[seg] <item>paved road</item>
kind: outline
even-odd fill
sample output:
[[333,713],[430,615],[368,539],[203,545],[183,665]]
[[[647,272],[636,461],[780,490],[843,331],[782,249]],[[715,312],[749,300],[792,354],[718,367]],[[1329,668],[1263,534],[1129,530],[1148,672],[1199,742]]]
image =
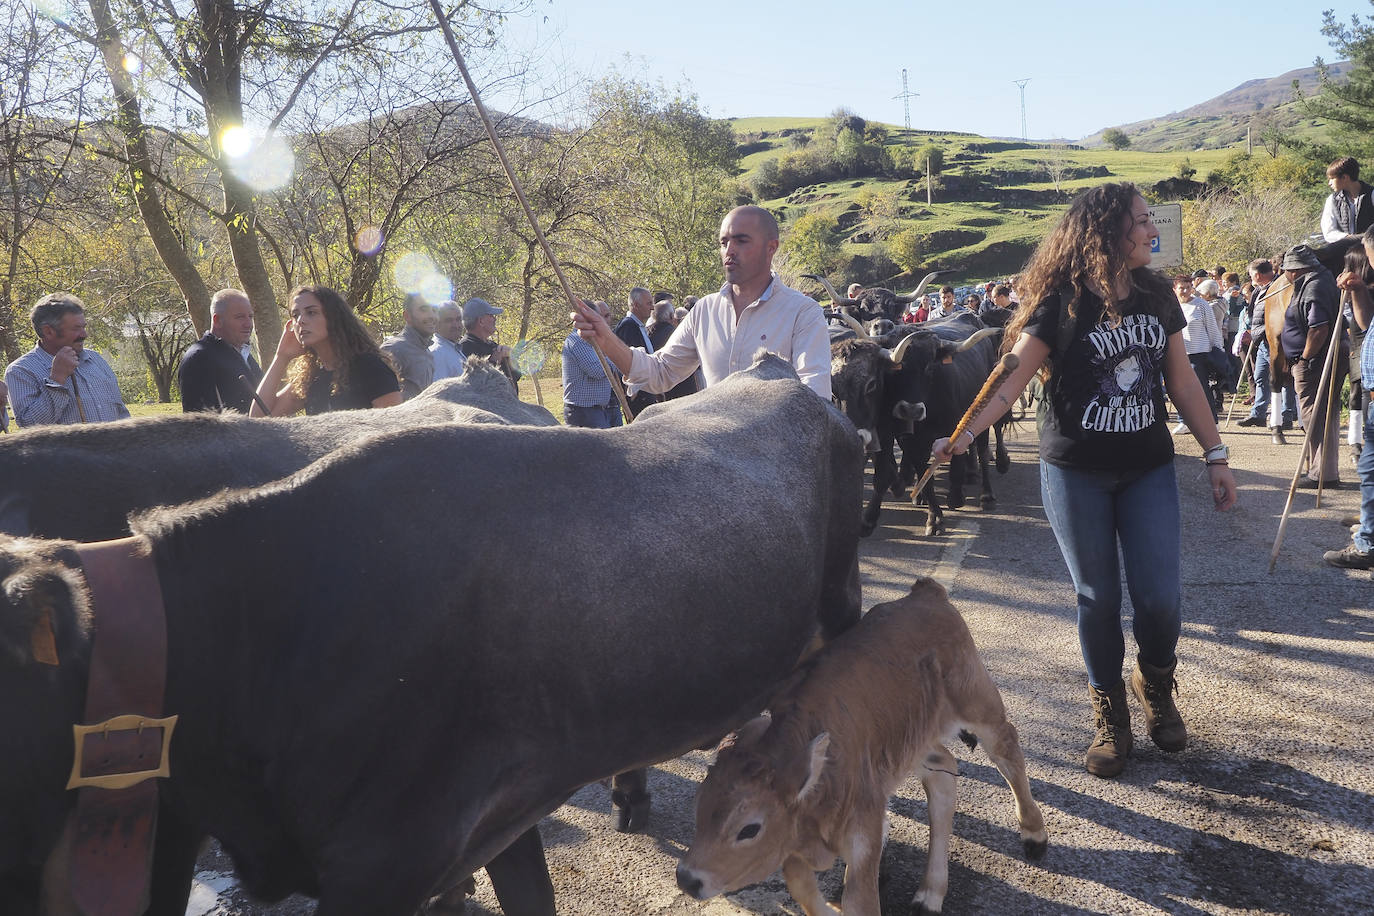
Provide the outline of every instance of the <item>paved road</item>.
[[[879,530],[863,544],[865,606],[899,596],[919,574],[943,581],[966,618],[1021,736],[1035,795],[1046,815],[1052,845],[1044,862],[1022,860],[1008,792],[983,752],[954,746],[961,777],[945,912],[1010,914],[1149,913],[1219,914],[1264,913],[1338,914],[1371,912],[1374,891],[1374,586],[1368,573],[1325,568],[1319,553],[1348,539],[1335,519],[1357,510],[1358,491],[1330,492],[1317,510],[1313,493],[1300,490],[1277,569],[1267,573],[1268,559],[1299,445],[1273,446],[1264,432],[1228,431],[1242,500],[1233,512],[1218,515],[1211,507],[1196,442],[1178,441],[1184,536],[1184,634],[1179,650],[1179,703],[1191,730],[1190,747],[1176,756],[1155,750],[1136,723],[1136,753],[1120,780],[1089,777],[1080,764],[1090,734],[1085,682],[1076,639],[1067,574],[1041,509],[1032,428],[1012,441],[1013,469],[999,480],[997,510],[951,512],[952,534],[932,541],[919,536],[924,512],[899,504],[885,510]],[[693,835],[692,803],[710,756],[701,752],[657,767],[649,774],[655,814],[647,835],[619,835],[610,828],[608,790],[586,787],[541,825],[562,914],[667,916],[801,913],[778,879],[702,904],[682,896],[673,885],[674,863]],[[925,802],[918,782],[908,781],[892,800],[884,910],[903,914],[925,864]],[[299,899],[271,908],[245,905],[236,891],[207,888],[191,913],[295,915],[311,909]],[[488,884],[480,878],[475,916],[500,913]],[[203,877],[212,884],[224,860],[207,855]],[[823,875],[823,887],[834,892],[842,879],[839,866]]]

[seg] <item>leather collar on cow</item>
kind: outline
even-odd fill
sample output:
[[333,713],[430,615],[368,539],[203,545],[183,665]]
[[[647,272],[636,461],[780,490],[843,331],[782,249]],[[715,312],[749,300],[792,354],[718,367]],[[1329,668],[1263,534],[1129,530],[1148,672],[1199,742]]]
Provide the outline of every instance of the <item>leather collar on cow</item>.
[[75,814],[68,826],[72,848],[69,884],[76,903],[86,912],[120,916],[140,914],[147,908],[159,792],[154,778],[168,775],[168,749],[176,717],[162,718],[166,675],[167,643],[165,610],[150,546],[142,536],[76,547],[89,590],[94,632],[84,719],[87,724],[75,726],[75,756],[68,788],[79,788]]

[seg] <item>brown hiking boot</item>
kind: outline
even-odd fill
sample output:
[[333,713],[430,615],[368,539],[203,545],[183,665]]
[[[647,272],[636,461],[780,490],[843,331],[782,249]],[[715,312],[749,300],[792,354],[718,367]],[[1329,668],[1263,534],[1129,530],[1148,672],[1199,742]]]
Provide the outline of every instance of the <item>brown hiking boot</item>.
[[1178,689],[1174,676],[1177,660],[1165,668],[1154,667],[1138,656],[1136,668],[1131,677],[1132,691],[1144,708],[1148,733],[1155,744],[1164,751],[1173,752],[1181,751],[1187,744],[1186,727],[1173,701],[1173,695]]
[[1104,778],[1113,778],[1121,773],[1132,748],[1132,736],[1124,683],[1119,683],[1105,692],[1089,685],[1090,697],[1095,717],[1094,726],[1097,730],[1093,743],[1086,752],[1085,767],[1093,775]]

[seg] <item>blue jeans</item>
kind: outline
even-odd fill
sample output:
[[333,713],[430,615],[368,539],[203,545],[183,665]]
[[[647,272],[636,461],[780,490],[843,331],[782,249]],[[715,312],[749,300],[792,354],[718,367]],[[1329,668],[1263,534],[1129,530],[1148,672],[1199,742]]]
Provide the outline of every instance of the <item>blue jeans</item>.
[[1374,403],[1367,402],[1364,409],[1363,446],[1357,466],[1357,472],[1359,477],[1361,498],[1360,526],[1352,541],[1357,549],[1366,552],[1374,549]]
[[1107,690],[1122,682],[1125,649],[1121,618],[1122,591],[1118,547],[1125,566],[1125,577],[1134,610],[1133,633],[1142,659],[1161,668],[1173,664],[1181,625],[1180,517],[1175,469],[1172,461],[1150,470],[1086,471],[1061,468],[1041,461],[1042,502],[1076,589],[1080,646],[1092,686]]
[[564,418],[567,426],[600,429],[618,427],[622,425],[622,417],[618,403],[608,406],[580,406],[564,402]]
[[[1261,342],[1256,346],[1253,365],[1255,396],[1254,402],[1249,416],[1267,419],[1271,397],[1270,366],[1268,344]],[[1285,386],[1283,393],[1284,399],[1283,416],[1285,420],[1296,421],[1298,414],[1295,390],[1290,386]]]

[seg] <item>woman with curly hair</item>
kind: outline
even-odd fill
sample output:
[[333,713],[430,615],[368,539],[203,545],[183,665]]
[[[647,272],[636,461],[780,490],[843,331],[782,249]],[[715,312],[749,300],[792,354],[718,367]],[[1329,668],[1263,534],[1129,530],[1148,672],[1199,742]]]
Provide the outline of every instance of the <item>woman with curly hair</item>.
[[[401,403],[401,385],[394,371],[383,358],[379,348],[341,295],[332,289],[317,285],[302,285],[291,292],[290,316],[272,361],[258,388],[258,396],[273,416],[289,416],[304,407],[306,414],[317,414],[336,410],[394,406]],[[264,416],[261,407],[254,403],[250,416]]]
[[1181,626],[1180,520],[1172,441],[1167,423],[1165,391],[1203,450],[1216,509],[1227,510],[1236,502],[1236,488],[1207,397],[1191,367],[1182,341],[1183,315],[1167,281],[1149,270],[1152,242],[1157,236],[1146,202],[1133,185],[1124,183],[1096,187],[1079,196],[1059,223],[1040,244],[1018,284],[1022,304],[1005,331],[1004,345],[1020,358],[1019,368],[995,395],[993,409],[985,410],[958,441],[936,440],[932,457],[940,463],[965,450],[1014,401],[1036,371],[1047,370],[1040,439],[1042,500],[1076,589],[1079,640],[1088,676],[1096,733],[1084,759],[1087,771],[1103,778],[1119,775],[1133,746],[1123,671],[1125,648],[1120,612],[1122,595],[1118,543],[1134,610],[1133,632],[1139,653],[1130,688],[1142,705],[1149,735],[1163,751],[1183,750],[1187,729],[1174,703],[1176,648]]

